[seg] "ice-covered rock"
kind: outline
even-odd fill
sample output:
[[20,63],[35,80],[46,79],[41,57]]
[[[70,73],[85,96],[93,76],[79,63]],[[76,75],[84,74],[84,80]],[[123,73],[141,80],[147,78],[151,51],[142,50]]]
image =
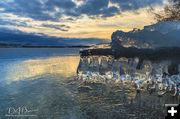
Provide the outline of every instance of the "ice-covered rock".
[[[114,59],[113,57],[107,56],[91,56],[87,57],[82,57],[80,61],[77,73],[78,79],[85,81],[98,81],[109,82],[113,81],[114,82],[127,82],[125,81],[133,82],[138,90],[141,89],[156,89],[153,87],[156,87],[158,91],[162,92],[158,94],[162,94],[161,95],[169,91],[175,90],[177,91],[173,93],[173,95],[177,94],[180,87],[180,74],[170,74],[171,70],[170,66],[172,65],[172,62],[170,61],[152,62],[153,61],[144,60],[139,70],[138,68],[137,70],[137,66],[139,62],[139,58],[124,58]],[[177,72],[180,72],[179,68]]]
[[180,90],[180,55],[180,33],[179,35],[180,28],[180,24],[179,20],[174,22],[163,22],[148,26],[145,26],[144,29],[135,29],[128,32],[124,32],[120,30],[117,31],[112,34],[112,40],[111,44],[107,45],[99,45],[80,51],[81,58],[77,72],[83,80],[87,77],[87,80],[100,80],[106,82],[132,82],[137,89],[146,89],[151,92],[155,89],[161,95],[169,91],[173,95],[179,94]]
[[152,25],[146,26],[145,25],[144,29],[133,29],[132,31],[126,32],[119,30],[115,31],[112,35],[111,37],[112,41],[112,48],[117,49],[118,49],[121,47],[127,47],[146,48],[152,49],[163,47],[180,47],[180,43],[179,45],[180,39],[180,33],[179,35],[180,29],[180,21],[171,21],[167,22],[160,22]]

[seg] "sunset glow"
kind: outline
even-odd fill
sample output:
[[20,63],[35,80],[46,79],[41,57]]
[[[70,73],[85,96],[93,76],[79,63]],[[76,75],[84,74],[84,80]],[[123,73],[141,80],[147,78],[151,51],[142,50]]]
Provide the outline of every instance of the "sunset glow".
[[[90,14],[92,12],[88,10],[87,14],[83,13],[82,15],[76,15],[79,17],[74,17],[66,15],[52,16],[56,14],[48,12],[48,15],[54,18],[54,17],[58,19],[59,20],[52,20],[49,18],[41,20],[40,18],[31,18],[34,16],[27,16],[32,14],[30,13],[26,13],[29,15],[22,15],[16,14],[12,12],[5,12],[6,7],[4,8],[0,6],[1,17],[1,21],[5,21],[5,23],[4,24],[0,24],[0,27],[20,30],[24,32],[38,33],[42,33],[50,36],[74,38],[97,38],[110,39],[112,33],[117,30],[129,31],[133,29],[134,28],[142,28],[146,25],[152,24],[156,22],[153,16],[148,11],[148,10],[151,6],[150,5],[140,6],[137,8],[131,8],[134,10],[128,9],[122,10],[118,5],[109,0],[109,2],[107,8],[112,7],[116,7],[120,10],[116,14],[105,17],[101,17],[103,13],[99,13],[98,15]],[[165,2],[168,0],[157,0],[157,4],[151,4],[155,6],[153,6],[156,10],[160,10],[164,4],[168,4]],[[76,3],[77,7],[83,6],[83,4],[85,4],[83,0],[74,0],[72,1]],[[57,12],[62,9],[59,8],[61,7],[54,7],[55,11]],[[4,0],[1,2],[5,4],[5,1]],[[162,2],[160,5],[158,1]],[[38,0],[33,0],[36,1]]]

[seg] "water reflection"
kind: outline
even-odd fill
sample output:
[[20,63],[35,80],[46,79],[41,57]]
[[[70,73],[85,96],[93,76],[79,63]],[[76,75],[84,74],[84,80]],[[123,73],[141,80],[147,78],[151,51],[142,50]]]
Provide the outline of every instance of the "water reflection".
[[[1,106],[0,113],[0,119],[6,119],[12,118],[5,116],[8,112],[9,107],[15,109],[22,108],[27,108],[31,110],[37,109],[38,111],[31,114],[38,115],[35,117],[31,117],[34,119],[44,119],[48,118],[53,119],[81,119],[81,112],[76,99],[74,95],[74,88],[68,88],[67,85],[68,78],[76,75],[76,71],[79,61],[79,55],[68,55],[71,54],[69,49],[65,50],[61,49],[56,49],[57,53],[53,57],[54,48],[52,52],[47,49],[46,50],[40,49],[41,53],[35,49],[29,49],[30,52],[27,52],[27,55],[24,56],[26,50],[19,52],[11,49],[12,52],[16,52],[17,57],[10,57],[11,53],[4,53],[7,51],[0,49],[0,51],[4,51],[3,55],[0,54],[0,108]],[[50,55],[47,55],[47,50]],[[13,119],[17,117],[12,117]],[[31,118],[30,116],[26,118]],[[70,51],[76,52],[72,50]]]
[[8,82],[20,80],[27,79],[33,79],[33,77],[35,77],[48,74],[55,75],[59,75],[62,77],[71,77],[75,75],[76,74],[76,70],[79,62],[79,56],[64,56],[62,57],[54,57],[43,59],[37,59],[20,61],[12,63],[8,65],[6,71],[7,71],[6,75],[6,79]]

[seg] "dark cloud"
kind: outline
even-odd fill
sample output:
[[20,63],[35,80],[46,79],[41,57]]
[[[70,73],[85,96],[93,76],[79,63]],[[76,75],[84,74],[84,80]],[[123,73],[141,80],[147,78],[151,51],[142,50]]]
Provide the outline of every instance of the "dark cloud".
[[1,1],[0,4],[0,6],[4,8],[6,12],[8,12],[16,14],[16,15],[28,17],[39,20],[59,20],[60,17],[65,14],[65,15],[68,14],[72,16],[75,14],[72,9],[74,9],[76,5],[75,4],[72,0],[29,0],[31,1],[23,0],[12,0],[14,1],[9,1],[5,2]]
[[117,7],[108,7],[109,1],[110,0],[87,0],[83,5],[78,8],[79,13],[84,14],[91,16],[98,16],[98,15],[106,17],[107,16],[112,16],[120,11],[118,9]]
[[11,20],[5,19],[7,20],[3,19],[0,19],[0,25],[9,25],[23,27],[30,27],[27,23],[23,21]]
[[[113,16],[121,12],[121,11],[138,9],[149,5],[159,4],[163,1],[161,0],[83,0],[83,1],[82,5],[78,6],[76,4],[73,0],[29,0],[31,1],[23,0],[1,0],[0,3],[0,8],[4,8],[4,11],[0,11],[0,12],[13,13],[13,14],[25,17],[29,17],[38,20],[48,20],[57,21],[65,15],[70,17],[75,18],[79,17],[83,15],[86,15],[93,18],[94,17],[106,17]],[[114,6],[109,6],[109,1],[117,5]]]
[[134,10],[144,7],[157,4],[162,4],[162,1],[164,0],[110,0],[111,2],[119,5],[121,10],[123,11],[128,10]]
[[56,29],[62,31],[68,31],[70,27],[66,25],[59,25],[47,24],[43,24],[40,26],[45,27]]

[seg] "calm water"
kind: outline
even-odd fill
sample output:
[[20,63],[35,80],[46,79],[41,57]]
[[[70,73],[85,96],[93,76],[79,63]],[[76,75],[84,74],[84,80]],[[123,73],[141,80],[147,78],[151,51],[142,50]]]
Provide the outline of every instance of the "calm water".
[[79,49],[75,49],[70,48],[64,49],[54,49],[44,48],[36,49],[38,48],[29,49],[31,48],[26,49],[22,48],[10,48],[6,49],[2,48],[0,51],[0,119],[19,118],[21,117],[11,117],[11,114],[15,115],[19,113],[14,111],[20,108],[22,115],[31,115],[26,117],[21,118],[44,119],[48,118],[53,119],[76,119],[80,118],[81,114],[78,106],[70,90],[64,85],[64,81],[68,80],[69,77],[73,77],[75,75],[77,66],[79,62],[79,57],[78,55]]
[[[0,51],[0,83],[5,82],[12,81],[25,78],[29,78],[41,75],[48,73],[60,73],[61,69],[63,71],[67,70],[67,67],[69,68],[69,69],[67,73],[74,73],[74,71],[71,71],[76,69],[76,65],[78,65],[78,55],[79,49],[71,48],[62,48],[64,49],[58,48],[51,49],[49,48],[43,48],[37,49],[39,48],[32,48],[34,49],[28,48],[25,49],[21,48],[1,48]],[[67,66],[71,64],[71,68]],[[67,74],[62,74],[67,76]]]
[[[8,49],[0,49],[0,119],[119,119],[121,118],[126,119],[143,118],[152,119],[154,118],[163,119],[165,114],[165,109],[163,105],[166,103],[170,104],[178,102],[180,100],[175,100],[168,96],[160,98],[154,93],[151,95],[147,93],[136,95],[135,90],[129,90],[132,88],[131,85],[127,85],[127,88],[119,84],[114,86],[97,83],[87,84],[84,86],[81,82],[72,80],[76,74],[76,70],[79,62],[79,54],[78,56],[79,49],[47,49],[49,48],[41,49],[25,49],[21,48],[17,49],[10,48]],[[93,90],[88,90],[89,85]]]

